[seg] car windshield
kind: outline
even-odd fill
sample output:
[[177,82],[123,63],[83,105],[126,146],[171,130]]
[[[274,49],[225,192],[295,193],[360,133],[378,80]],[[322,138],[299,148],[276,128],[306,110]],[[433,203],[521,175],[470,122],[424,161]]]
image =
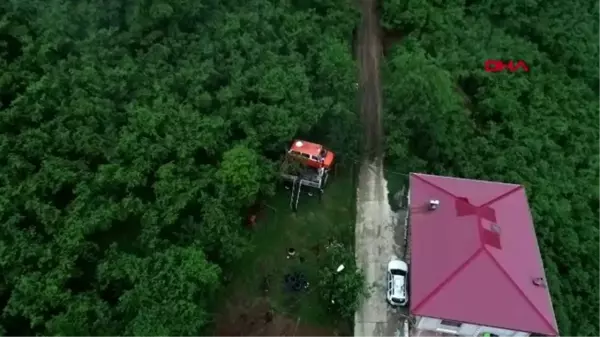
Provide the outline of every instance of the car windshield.
[[406,276],[406,272],[402,270],[398,269],[393,269],[389,272],[393,275],[395,275]]
[[392,302],[400,304],[401,302],[399,299],[395,298],[391,298]]

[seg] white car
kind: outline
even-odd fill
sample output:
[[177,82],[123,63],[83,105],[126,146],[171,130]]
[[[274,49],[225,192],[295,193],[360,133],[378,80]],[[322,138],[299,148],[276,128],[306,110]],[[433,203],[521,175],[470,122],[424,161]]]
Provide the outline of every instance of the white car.
[[408,301],[407,289],[406,289],[408,277],[408,266],[404,261],[394,258],[388,263],[387,274],[387,300],[391,306],[405,306]]

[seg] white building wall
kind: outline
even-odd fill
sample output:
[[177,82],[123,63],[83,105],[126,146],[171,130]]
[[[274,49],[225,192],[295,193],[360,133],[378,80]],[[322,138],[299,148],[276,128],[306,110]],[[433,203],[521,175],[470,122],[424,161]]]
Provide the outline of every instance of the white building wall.
[[441,320],[433,318],[425,317],[419,317],[416,324],[416,328],[422,330],[427,330],[434,331],[439,327]]
[[530,333],[524,332],[517,332],[512,336],[517,337],[529,337]]
[[492,327],[489,327],[472,324],[464,323],[459,327],[442,325],[442,320],[440,319],[428,317],[418,317],[416,321],[416,328],[420,330],[426,330],[454,334],[461,336],[480,336],[485,332],[497,335],[503,337],[529,337],[529,333],[510,330]]

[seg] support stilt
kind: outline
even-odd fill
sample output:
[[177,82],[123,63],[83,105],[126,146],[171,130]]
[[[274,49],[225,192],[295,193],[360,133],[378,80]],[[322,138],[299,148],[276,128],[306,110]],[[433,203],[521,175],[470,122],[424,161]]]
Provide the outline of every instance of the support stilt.
[[298,183],[297,191],[296,194],[296,198],[294,207],[294,211],[297,211],[297,208],[301,191],[302,183],[302,179],[300,179]]
[[296,185],[298,179],[297,178],[293,180],[292,185],[291,191],[290,204],[290,208],[295,211],[294,208],[294,196]]

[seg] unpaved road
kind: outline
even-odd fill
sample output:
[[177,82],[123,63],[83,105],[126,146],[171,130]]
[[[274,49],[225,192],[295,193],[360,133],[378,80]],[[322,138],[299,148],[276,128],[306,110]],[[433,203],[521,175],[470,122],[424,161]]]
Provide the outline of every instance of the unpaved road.
[[376,6],[376,0],[359,0],[362,13],[362,18],[358,33],[357,57],[359,66],[359,85],[361,121],[363,126],[365,152],[372,158],[379,156],[382,150],[383,138],[382,124],[380,111],[381,109],[381,99],[379,63],[382,51],[380,31]]
[[387,262],[394,256],[402,256],[402,225],[397,225],[399,216],[391,211],[387,198],[387,183],[383,177],[382,161],[379,159],[374,162],[367,160],[362,164],[359,177],[359,187],[357,201],[356,250],[357,265],[363,270],[370,292],[369,297],[365,300],[355,316],[354,336],[396,336],[402,325],[403,313],[390,307],[386,301],[386,270]]
[[379,62],[382,54],[381,39],[375,0],[360,0],[362,19],[358,34],[357,58],[359,62],[360,105],[361,119],[364,130],[364,142],[366,155],[360,168],[357,197],[356,242],[356,256],[358,267],[364,271],[370,294],[355,315],[354,336],[393,336],[398,335],[404,320],[405,309],[393,309],[386,302],[386,264],[394,256],[403,256],[404,213],[395,214],[389,206],[387,184],[383,172],[383,137],[381,111],[381,96]]

